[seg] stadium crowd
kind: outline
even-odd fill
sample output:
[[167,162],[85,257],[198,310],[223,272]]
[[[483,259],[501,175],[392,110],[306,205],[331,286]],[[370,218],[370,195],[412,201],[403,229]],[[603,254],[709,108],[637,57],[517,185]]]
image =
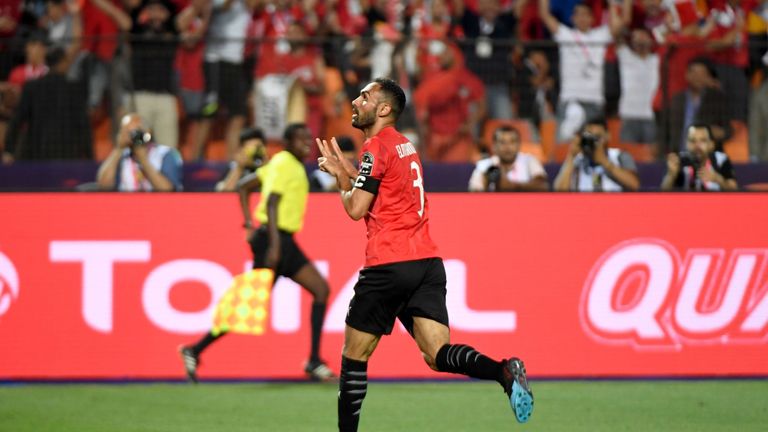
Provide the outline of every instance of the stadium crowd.
[[[258,127],[267,142],[277,146],[287,123],[304,122],[315,136],[350,136],[358,149],[363,139],[350,125],[351,104],[363,84],[380,75],[394,78],[405,88],[409,102],[398,126],[429,162],[464,162],[510,170],[498,161],[497,131],[503,126],[520,143],[515,153],[526,154],[525,189],[540,190],[543,173],[537,162],[563,162],[565,166],[580,153],[585,123],[604,123],[605,145],[617,149],[615,165],[668,159],[668,154],[688,151],[688,128],[694,124],[706,124],[717,152],[739,162],[768,161],[766,46],[767,1],[747,0],[421,0],[88,0],[0,0],[0,144],[5,165],[18,160],[82,159],[98,161],[117,156],[113,152],[124,114],[137,113],[157,144],[176,149],[185,161],[236,160],[243,128]],[[471,190],[487,189],[489,181],[473,175]],[[620,189],[634,190],[634,180]],[[317,159],[316,149],[306,161]]]

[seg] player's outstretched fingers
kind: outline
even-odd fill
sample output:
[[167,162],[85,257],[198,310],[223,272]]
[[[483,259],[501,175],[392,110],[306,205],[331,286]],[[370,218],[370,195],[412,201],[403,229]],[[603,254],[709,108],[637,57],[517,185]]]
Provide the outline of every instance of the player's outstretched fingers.
[[321,153],[325,158],[329,157],[329,153],[327,147],[327,142],[324,140],[319,139],[321,138],[316,138],[316,142]]
[[335,137],[331,137],[331,146],[334,154],[339,160],[343,160],[344,159],[344,155],[337,142]]

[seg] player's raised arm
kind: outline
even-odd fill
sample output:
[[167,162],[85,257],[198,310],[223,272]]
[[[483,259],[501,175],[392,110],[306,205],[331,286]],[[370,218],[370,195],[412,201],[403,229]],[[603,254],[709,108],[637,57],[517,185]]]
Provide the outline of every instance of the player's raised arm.
[[318,138],[316,141],[322,155],[318,160],[319,168],[324,171],[336,177],[344,208],[348,215],[354,220],[358,220],[362,218],[366,215],[375,196],[373,193],[367,191],[353,186],[352,180],[358,178],[358,173],[351,164],[343,157],[342,153],[334,139],[329,142]]

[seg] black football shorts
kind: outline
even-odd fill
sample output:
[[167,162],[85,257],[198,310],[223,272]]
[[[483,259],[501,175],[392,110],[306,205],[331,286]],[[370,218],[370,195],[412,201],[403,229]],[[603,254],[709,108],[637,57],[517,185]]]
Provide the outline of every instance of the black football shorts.
[[346,320],[347,325],[358,330],[377,335],[391,334],[394,324],[395,318],[399,318],[409,333],[413,336],[413,317],[428,318],[448,326],[448,315],[446,307],[446,272],[441,258],[430,258],[420,260],[400,262],[364,268],[360,272]]
[[[305,264],[310,263],[308,259],[295,241],[291,233],[284,231],[278,231],[280,239],[280,258],[277,267],[275,277],[280,276],[293,277]],[[266,268],[266,255],[269,244],[269,238],[266,226],[261,225],[255,232],[250,241],[250,246],[253,253],[253,269]]]

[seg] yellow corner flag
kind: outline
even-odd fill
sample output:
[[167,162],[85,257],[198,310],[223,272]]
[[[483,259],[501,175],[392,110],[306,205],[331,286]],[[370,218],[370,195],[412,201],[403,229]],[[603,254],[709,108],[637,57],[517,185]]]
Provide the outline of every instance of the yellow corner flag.
[[216,308],[213,322],[212,333],[216,335],[226,332],[231,332],[243,334],[261,335],[265,332],[269,303],[269,296],[275,274],[269,269],[255,269],[236,276],[233,280],[232,284],[220,300]]

